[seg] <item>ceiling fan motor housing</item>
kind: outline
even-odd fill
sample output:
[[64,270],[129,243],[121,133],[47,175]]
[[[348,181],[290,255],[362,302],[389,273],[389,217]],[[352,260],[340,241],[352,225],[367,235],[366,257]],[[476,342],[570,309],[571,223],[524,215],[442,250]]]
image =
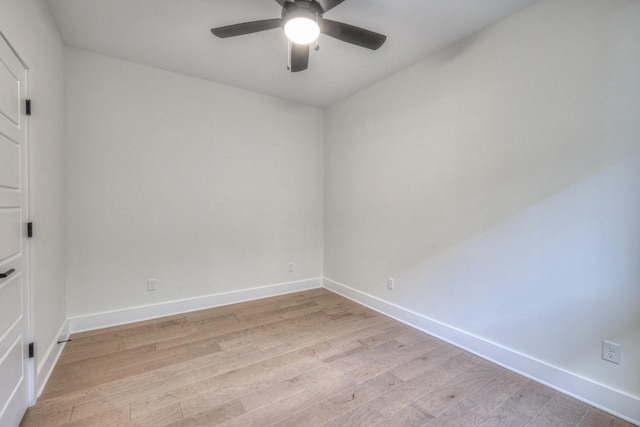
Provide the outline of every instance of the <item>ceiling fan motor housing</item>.
[[314,1],[298,0],[295,2],[287,2],[282,9],[282,26],[284,27],[289,20],[296,18],[305,18],[310,19],[316,22],[321,29],[322,27],[322,18],[323,10],[319,4]]

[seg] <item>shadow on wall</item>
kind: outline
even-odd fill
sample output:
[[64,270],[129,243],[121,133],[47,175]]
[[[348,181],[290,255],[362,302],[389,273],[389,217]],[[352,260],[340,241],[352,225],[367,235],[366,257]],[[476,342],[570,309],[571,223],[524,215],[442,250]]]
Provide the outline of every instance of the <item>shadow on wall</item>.
[[[627,382],[640,377],[640,309],[640,192],[640,153],[562,191],[442,253],[425,259],[413,258],[414,265],[403,272],[402,281],[413,283],[411,304],[407,307],[496,343],[508,343],[509,348],[546,361],[571,372],[590,372],[596,377],[603,364],[600,358],[600,341],[604,338],[623,343],[626,350],[625,370],[611,371],[605,375],[620,376],[619,381]],[[629,385],[640,397],[640,383]]]

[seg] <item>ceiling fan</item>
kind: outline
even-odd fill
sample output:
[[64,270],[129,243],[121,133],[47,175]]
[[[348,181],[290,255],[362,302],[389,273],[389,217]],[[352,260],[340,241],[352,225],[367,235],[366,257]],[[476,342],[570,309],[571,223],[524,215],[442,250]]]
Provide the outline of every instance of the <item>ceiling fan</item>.
[[276,0],[282,7],[281,18],[262,20],[230,25],[211,29],[212,33],[217,37],[224,38],[248,34],[282,27],[290,42],[288,69],[293,72],[303,71],[308,68],[309,54],[309,46],[312,42],[316,42],[315,50],[318,50],[317,39],[320,33],[322,33],[342,41],[370,49],[375,50],[384,44],[386,36],[375,32],[340,22],[324,19],[322,15],[345,0]]

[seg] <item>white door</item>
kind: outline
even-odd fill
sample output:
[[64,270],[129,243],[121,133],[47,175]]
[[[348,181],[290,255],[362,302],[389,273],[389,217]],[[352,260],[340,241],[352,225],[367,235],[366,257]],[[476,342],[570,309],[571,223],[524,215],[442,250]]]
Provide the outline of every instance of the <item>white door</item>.
[[17,427],[29,403],[30,384],[28,364],[28,293],[28,260],[25,224],[27,220],[27,137],[24,107],[26,70],[0,32],[0,426]]

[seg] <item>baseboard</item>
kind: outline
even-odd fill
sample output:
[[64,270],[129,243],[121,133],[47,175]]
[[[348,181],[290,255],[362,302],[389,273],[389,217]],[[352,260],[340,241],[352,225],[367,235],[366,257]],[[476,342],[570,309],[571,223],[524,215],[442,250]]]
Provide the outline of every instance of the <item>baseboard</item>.
[[247,289],[192,298],[159,303],[151,305],[133,307],[106,312],[97,313],[69,318],[69,333],[76,333],[157,318],[194,311],[270,297],[322,287],[322,278],[312,278],[304,280],[251,288]]
[[36,373],[35,396],[36,400],[41,395],[64,348],[65,343],[58,344],[59,340],[67,339],[69,335],[69,320],[66,320],[62,325],[57,334],[55,339],[51,343],[42,357],[38,357],[38,364]]
[[473,335],[368,294],[362,292],[330,279],[323,278],[323,287],[392,318],[452,344],[508,369],[559,391],[634,424],[640,425],[640,399],[579,376],[544,362]]

